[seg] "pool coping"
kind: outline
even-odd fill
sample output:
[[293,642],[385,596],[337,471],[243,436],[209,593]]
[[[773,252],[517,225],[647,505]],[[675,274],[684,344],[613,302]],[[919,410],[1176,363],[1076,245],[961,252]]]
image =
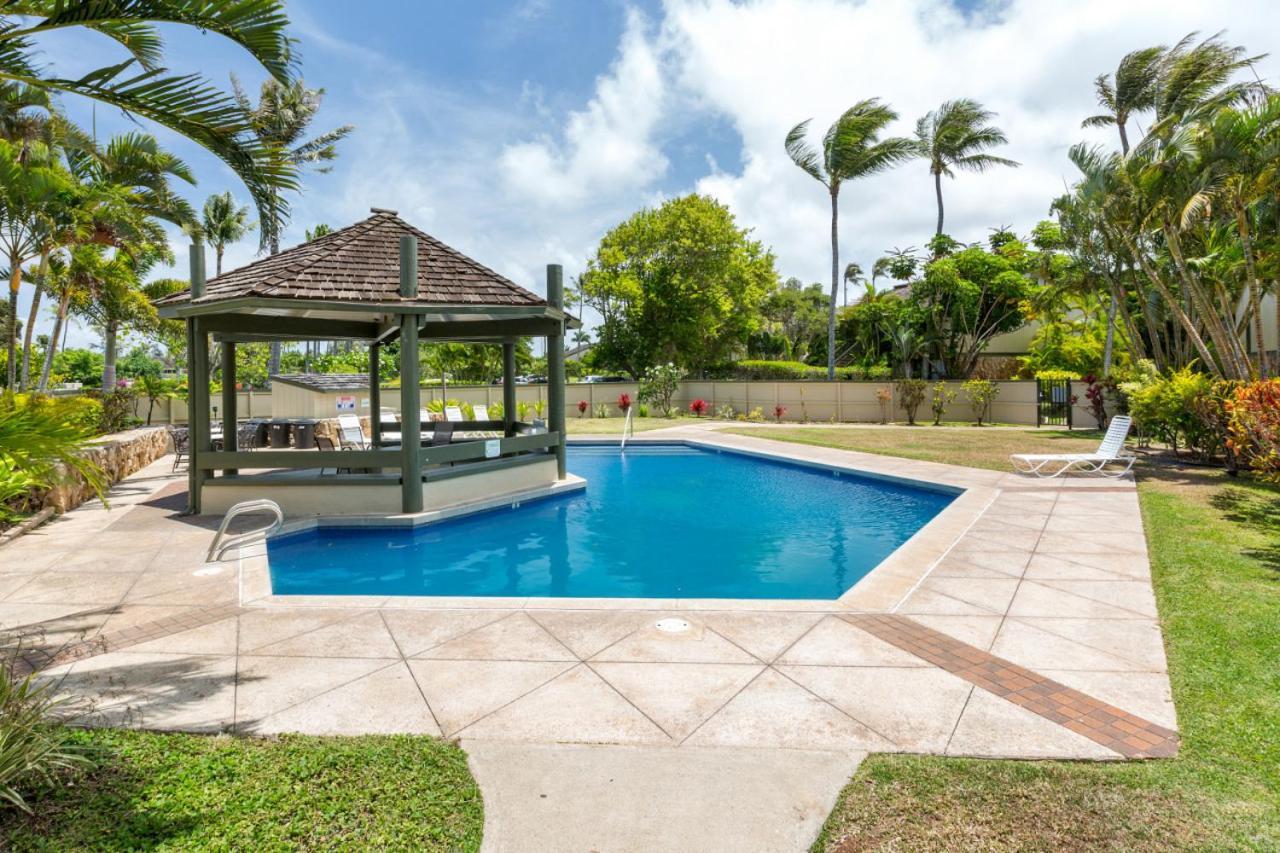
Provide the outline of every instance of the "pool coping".
[[[951,503],[836,599],[790,599],[567,597],[283,595],[273,594],[264,541],[246,544],[227,562],[237,562],[239,599],[243,607],[317,607],[415,609],[506,609],[585,610],[603,609],[713,611],[893,612],[927,576],[999,495],[999,473],[936,463],[920,462],[803,445],[786,445],[745,436],[701,431],[687,434],[662,431],[666,434],[632,436],[627,441],[638,445],[675,444],[735,453],[955,494]],[[319,526],[419,526],[514,504],[583,490],[587,481],[572,476],[552,486],[415,515],[316,517],[289,522],[279,532],[284,536]],[[568,442],[580,445],[618,445],[621,437],[581,437]]]

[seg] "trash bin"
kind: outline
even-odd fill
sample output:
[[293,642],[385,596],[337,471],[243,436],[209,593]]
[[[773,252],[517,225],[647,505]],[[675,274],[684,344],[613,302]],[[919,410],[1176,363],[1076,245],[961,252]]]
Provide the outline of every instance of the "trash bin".
[[269,441],[270,421],[266,419],[251,419],[245,423],[254,427],[254,442],[253,447],[259,448],[268,446]]
[[293,441],[294,447],[298,449],[315,449],[315,430],[319,419],[309,418],[292,418]]
[[290,445],[290,431],[291,425],[288,420],[280,419],[273,419],[266,424],[268,432],[269,443],[272,449],[287,449]]

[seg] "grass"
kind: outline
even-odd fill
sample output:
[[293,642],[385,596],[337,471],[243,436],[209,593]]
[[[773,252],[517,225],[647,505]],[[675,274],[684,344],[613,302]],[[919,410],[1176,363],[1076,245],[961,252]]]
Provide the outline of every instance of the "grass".
[[[594,418],[573,416],[566,419],[567,431],[569,435],[582,434],[621,435],[625,421],[625,417]],[[635,432],[645,431],[680,426],[688,423],[690,419],[651,417],[633,417],[632,423]]]
[[[1246,479],[1232,480],[1220,470],[1143,461],[1138,468],[1140,497],[1182,739],[1181,755],[1175,760],[1111,764],[997,761],[885,755],[868,758],[847,786],[815,846],[815,851],[984,849],[989,850],[1107,849],[1120,850],[1215,849],[1280,849],[1280,563],[1280,490]],[[919,427],[876,430],[772,430],[766,437],[1008,471],[1009,452],[1068,451],[1097,439],[1043,431],[948,432]]]
[[65,777],[63,783],[32,798],[35,814],[29,817],[12,808],[0,810],[0,850],[185,850],[378,849],[479,850],[483,819],[481,796],[459,747],[428,737],[388,736],[350,738],[287,737],[268,739],[96,730],[76,733],[77,740],[94,750],[96,768],[87,774]]

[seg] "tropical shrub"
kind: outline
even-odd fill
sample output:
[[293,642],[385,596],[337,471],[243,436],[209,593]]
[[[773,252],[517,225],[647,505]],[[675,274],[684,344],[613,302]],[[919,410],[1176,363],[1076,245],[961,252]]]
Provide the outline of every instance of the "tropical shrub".
[[701,417],[707,412],[708,404],[703,398],[698,398],[689,403],[689,411],[696,417]]
[[618,409],[625,414],[630,408],[632,404],[632,400],[630,395],[626,393],[621,393],[617,402]]
[[682,371],[673,364],[651,366],[640,380],[639,391],[640,399],[656,406],[662,413],[664,417],[673,417],[671,400],[677,390]]
[[982,379],[972,379],[963,383],[962,388],[968,400],[977,425],[982,427],[984,418],[988,416],[990,405],[999,394],[999,386],[990,380]]
[[34,787],[52,782],[56,773],[87,764],[87,755],[70,740],[68,729],[56,723],[52,716],[69,700],[55,695],[56,682],[48,680],[37,681],[32,673],[20,678],[14,672],[12,651],[10,659],[0,662],[0,798],[27,813],[31,812],[24,795]]
[[1228,418],[1228,443],[1235,455],[1263,479],[1273,482],[1280,482],[1280,379],[1272,379],[1248,384],[1235,389],[1224,405]]
[[934,416],[933,426],[940,426],[942,418],[950,404],[956,399],[956,393],[950,389],[945,382],[936,382],[932,388],[931,403],[931,410]]
[[1095,419],[1099,430],[1106,428],[1108,416],[1106,409],[1106,398],[1108,393],[1114,391],[1116,385],[1115,381],[1109,378],[1101,378],[1091,374],[1087,374],[1081,379],[1086,385],[1085,396],[1090,413]]
[[642,403],[637,405],[637,415],[642,418],[647,418],[649,415],[649,409],[647,405]]
[[1174,453],[1185,446],[1202,459],[1211,459],[1219,448],[1219,432],[1201,416],[1204,405],[1201,401],[1212,393],[1213,381],[1207,376],[1185,367],[1167,376],[1145,371],[1132,380],[1122,384],[1129,410],[1140,430],[1147,435],[1167,444]]
[[888,386],[882,386],[877,388],[876,395],[880,411],[880,423],[884,424],[888,422],[890,408],[892,400],[892,389]]
[[530,419],[533,412],[533,407],[526,401],[517,401],[517,419],[522,422],[528,422]]
[[601,419],[610,418],[610,414],[608,406],[604,404],[598,404],[594,411],[594,417]]
[[783,405],[779,404],[774,406],[773,413],[776,421],[780,423],[788,410]]
[[915,425],[915,419],[917,412],[925,397],[928,385],[923,379],[902,379],[895,383],[900,406],[907,412],[908,425]]
[[0,396],[0,479],[4,484],[0,489],[6,496],[3,501],[8,513],[25,511],[38,492],[65,480],[72,475],[78,475],[101,497],[106,487],[105,475],[99,466],[84,457],[80,452],[95,432],[81,423],[83,407],[39,396],[21,397],[5,394]]
[[718,419],[725,420],[734,420],[736,416],[736,411],[732,405],[726,403],[717,407],[715,415]]
[[577,407],[579,414],[580,418],[583,417],[588,410],[590,405],[587,400],[581,400],[577,402]]

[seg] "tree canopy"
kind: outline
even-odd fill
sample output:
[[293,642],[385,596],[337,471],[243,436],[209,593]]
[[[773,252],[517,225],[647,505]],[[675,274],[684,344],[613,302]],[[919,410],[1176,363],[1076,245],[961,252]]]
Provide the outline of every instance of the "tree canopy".
[[772,252],[738,226],[729,208],[709,197],[695,194],[673,199],[656,208],[645,208],[606,233],[580,280],[583,300],[602,315],[594,357],[597,363],[615,367],[639,378],[648,367],[669,362],[697,375],[744,352],[749,336],[760,328],[763,304],[779,285]]

